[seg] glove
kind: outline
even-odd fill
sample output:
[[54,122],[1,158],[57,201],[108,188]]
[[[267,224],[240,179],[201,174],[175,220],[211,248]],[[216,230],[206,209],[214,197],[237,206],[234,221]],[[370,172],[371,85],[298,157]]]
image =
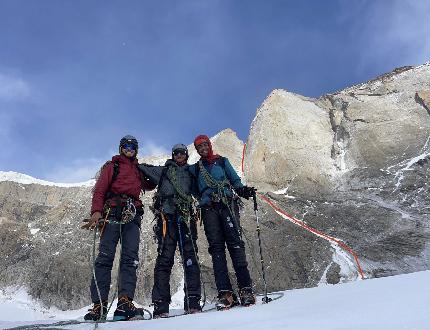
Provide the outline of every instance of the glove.
[[236,193],[241,197],[247,199],[247,200],[255,194],[256,190],[254,187],[243,186],[235,189]]
[[81,229],[87,229],[92,230],[96,227],[98,223],[100,218],[102,217],[100,212],[97,211],[92,214],[90,221],[81,226]]

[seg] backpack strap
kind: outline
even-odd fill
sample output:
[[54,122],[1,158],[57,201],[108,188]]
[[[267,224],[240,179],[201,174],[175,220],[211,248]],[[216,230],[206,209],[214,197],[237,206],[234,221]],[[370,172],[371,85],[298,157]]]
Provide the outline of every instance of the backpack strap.
[[[107,191],[107,193],[109,193],[112,185],[114,181],[115,181],[118,176],[119,172],[119,162],[117,159],[114,163],[113,161],[113,173],[110,184],[109,185]],[[109,161],[105,164],[111,163],[111,161]]]
[[118,176],[119,172],[119,162],[118,160],[114,162],[113,174],[112,177],[111,184],[115,181]]

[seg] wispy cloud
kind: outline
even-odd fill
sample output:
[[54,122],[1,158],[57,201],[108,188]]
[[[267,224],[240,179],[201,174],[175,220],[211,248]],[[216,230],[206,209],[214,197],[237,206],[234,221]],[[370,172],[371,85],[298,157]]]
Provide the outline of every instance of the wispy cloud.
[[7,101],[20,100],[28,98],[30,95],[30,86],[26,81],[21,78],[10,75],[0,73],[0,100]]
[[382,30],[385,35],[385,40],[381,40],[383,44],[386,43],[390,48],[408,47],[408,51],[405,55],[412,64],[421,64],[415,61],[423,62],[430,59],[430,36],[429,38],[430,24],[429,16],[430,10],[430,2],[426,0],[422,1],[410,0],[398,0],[393,2],[391,9],[379,8],[382,13],[388,14],[387,23]]
[[430,39],[428,31],[430,31],[430,22],[429,18],[430,8],[430,2],[427,0],[393,0],[388,2],[384,1],[376,2],[371,1],[361,2],[357,9],[358,10],[365,8],[361,15],[362,20],[356,21],[354,29],[355,36],[360,35],[360,42],[362,50],[362,67],[370,65],[380,65],[384,63],[391,66],[394,63],[402,63],[402,65],[418,65],[430,60]]
[[[112,149],[105,153],[105,158],[80,158],[68,161],[63,165],[53,168],[43,179],[54,182],[61,183],[74,183],[83,182],[93,178],[105,162],[111,159],[112,156],[118,154],[117,150]],[[145,140],[145,142],[140,144],[139,151],[139,156],[156,156],[170,154],[170,151],[162,145],[158,144],[151,140]]]
[[[412,63],[413,64],[420,64],[423,62],[430,60],[430,37],[429,33],[430,29],[430,22],[429,18],[430,8],[430,2],[427,0],[423,0],[425,1],[396,1],[395,11],[393,14],[393,20],[392,29],[390,33],[391,40],[394,44],[398,38],[409,46],[409,52],[407,56]],[[403,6],[401,6],[406,2],[406,11]]]
[[164,146],[160,144],[158,144],[151,140],[145,140],[145,141],[139,148],[139,152],[140,156],[157,156],[161,155],[170,154],[170,150],[168,149]]
[[92,179],[101,167],[110,158],[102,159],[90,158],[88,159],[76,159],[68,162],[64,165],[54,168],[50,173],[46,175],[46,180],[59,183],[74,183],[83,182]]

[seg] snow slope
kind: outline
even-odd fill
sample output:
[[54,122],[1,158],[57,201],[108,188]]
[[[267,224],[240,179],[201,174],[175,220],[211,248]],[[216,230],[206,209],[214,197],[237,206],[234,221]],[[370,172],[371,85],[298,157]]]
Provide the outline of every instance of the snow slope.
[[[174,318],[144,321],[107,323],[98,325],[98,329],[125,329],[129,330],[138,329],[215,329],[241,329],[252,330],[275,329],[304,329],[308,330],[317,329],[336,329],[340,330],[351,329],[388,330],[405,329],[430,329],[430,314],[428,310],[430,303],[430,271],[347,283],[333,286],[329,285],[308,289],[286,291],[284,297],[265,305],[259,305],[246,308],[234,308],[228,311],[220,312],[211,312]],[[22,305],[22,310],[18,307],[14,307],[3,298],[0,303],[0,325],[2,329],[38,323],[45,323],[56,322],[55,320],[35,321],[43,319],[42,315],[34,315],[29,305]],[[94,324],[82,324],[64,327],[70,329],[94,329]],[[70,315],[82,315],[83,310],[66,312]],[[14,321],[19,312],[21,319],[30,321]],[[65,311],[56,320],[65,320]]]

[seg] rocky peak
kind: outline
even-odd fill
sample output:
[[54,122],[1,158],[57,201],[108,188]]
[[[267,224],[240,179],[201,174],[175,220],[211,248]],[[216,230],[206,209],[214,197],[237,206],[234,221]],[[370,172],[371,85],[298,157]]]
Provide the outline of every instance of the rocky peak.
[[430,119],[428,110],[430,87],[430,63],[415,67],[408,67],[397,69],[368,82],[353,86],[332,94],[324,95],[318,99],[307,98],[284,90],[274,90],[266,99],[258,110],[251,126],[247,146],[245,172],[247,180],[263,189],[272,189],[276,187],[287,187],[304,194],[315,195],[335,189],[343,182],[341,178],[349,171],[362,168],[372,168],[376,170],[389,167],[407,157],[412,157],[425,145],[430,133]]
[[[243,145],[244,143],[237,136],[236,132],[229,128],[221,131],[214,136],[210,138],[213,146],[214,152],[219,154],[228,158],[238,172],[241,168],[241,164]],[[169,155],[151,156],[143,157],[138,160],[141,162],[147,163],[155,165],[164,165],[165,161],[171,157],[170,153]],[[189,163],[192,164],[198,161],[200,157],[195,149],[194,144],[192,143],[187,146],[189,153]]]
[[[402,68],[374,79],[316,99],[305,98],[282,90],[273,91],[258,110],[248,137],[245,172],[248,181],[264,191],[282,207],[314,228],[327,232],[351,245],[365,265],[364,270],[367,276],[378,276],[428,269],[428,264],[430,233],[426,224],[429,217],[429,206],[430,200],[425,192],[429,190],[430,126],[429,106],[430,80],[430,62],[420,66]],[[334,252],[332,265],[341,267],[340,278],[346,278],[342,264]],[[334,268],[330,268],[325,275],[331,274]],[[277,195],[272,193],[277,188]]]
[[334,171],[333,161],[331,157],[331,150],[334,133],[331,128],[328,112],[316,105],[315,100],[282,90],[274,90],[266,99],[258,110],[255,118],[252,123],[248,139],[245,158],[245,175],[248,182],[257,185],[263,189],[272,189],[293,185],[295,190],[304,192],[325,190],[331,186],[330,177]]

